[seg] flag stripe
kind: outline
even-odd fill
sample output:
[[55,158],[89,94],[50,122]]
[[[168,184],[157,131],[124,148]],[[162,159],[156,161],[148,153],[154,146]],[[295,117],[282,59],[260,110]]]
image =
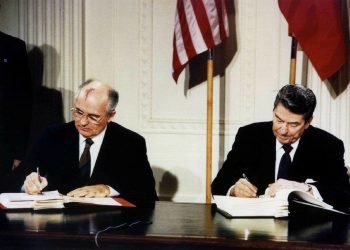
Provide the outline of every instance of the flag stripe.
[[[174,37],[174,54],[176,54],[176,56],[181,64],[185,64],[188,60],[187,54],[185,48],[184,42],[182,38],[182,36],[181,25],[177,25],[175,26]],[[179,23],[180,23],[178,13],[176,13],[176,22]]]
[[[220,38],[220,42],[224,40],[225,38],[229,36],[229,29],[227,13],[225,2],[224,1],[226,0],[216,0],[216,3],[219,20]],[[217,42],[216,44],[218,44]]]
[[[204,41],[206,44],[205,48],[200,52],[207,50],[207,48],[210,48],[214,46],[214,41],[213,36],[211,32],[211,28],[212,26],[210,22],[210,17],[211,13],[207,11],[208,7],[208,4],[204,6],[203,2],[195,0],[192,0],[192,3],[195,14],[196,19],[198,23],[198,25],[201,31],[201,36],[204,37]],[[203,13],[207,13],[204,16]]]
[[[178,76],[184,68],[188,60],[185,61],[185,63],[181,63],[180,60],[178,51],[175,45],[176,41],[175,37],[174,35],[173,44],[174,48],[173,57],[173,75],[174,75]],[[186,58],[187,58],[187,54],[185,53]]]
[[[173,45],[175,49],[173,55],[173,69],[177,69],[178,68],[182,66],[180,65],[184,64],[180,62],[179,53],[177,49],[176,44],[175,44],[177,40],[176,39],[174,35],[173,41]],[[184,52],[184,54],[186,57],[187,59],[187,56]],[[185,60],[185,61],[186,62],[188,59]]]
[[178,47],[178,51],[182,53],[186,53],[188,58],[190,59],[192,54],[193,56],[196,52],[196,51],[193,44],[190,32],[190,28],[188,24],[186,12],[183,0],[178,2],[179,3],[178,7],[179,9],[178,14],[180,25],[179,24],[180,29],[179,36],[180,41],[182,38],[183,42],[183,47]]
[[228,20],[225,0],[178,0],[175,18],[175,23],[173,45],[173,77],[176,82],[179,75],[191,58],[219,44],[228,37]]
[[[192,51],[188,54],[190,58],[197,54],[198,54],[206,50],[207,50],[207,48],[202,35],[194,10],[192,6],[191,0],[184,0],[185,11],[186,15],[187,22],[189,34],[193,45],[195,49],[195,52]],[[190,41],[184,41],[186,42],[184,43],[188,42]]]

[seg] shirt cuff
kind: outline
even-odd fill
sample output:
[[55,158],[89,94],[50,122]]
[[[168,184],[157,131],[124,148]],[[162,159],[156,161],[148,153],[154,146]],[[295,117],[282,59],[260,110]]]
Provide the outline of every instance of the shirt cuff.
[[230,194],[232,189],[236,186],[234,185],[232,185],[229,189],[227,193],[226,192],[226,196],[232,196]]
[[106,185],[109,189],[109,197],[118,196],[120,195],[120,193],[111,187],[107,185]]
[[309,184],[307,184],[311,186],[312,191],[312,195],[317,199],[321,201],[323,201],[323,199],[321,195],[318,190],[314,185]]

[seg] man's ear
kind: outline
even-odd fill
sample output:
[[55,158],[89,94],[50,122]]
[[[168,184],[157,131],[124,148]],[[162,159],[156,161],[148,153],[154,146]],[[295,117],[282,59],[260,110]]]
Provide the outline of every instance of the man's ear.
[[310,125],[313,119],[313,115],[309,120],[310,121],[306,122],[306,128],[304,129],[307,129]]
[[115,109],[110,115],[109,113],[109,117],[108,122],[111,122],[116,114],[116,113]]

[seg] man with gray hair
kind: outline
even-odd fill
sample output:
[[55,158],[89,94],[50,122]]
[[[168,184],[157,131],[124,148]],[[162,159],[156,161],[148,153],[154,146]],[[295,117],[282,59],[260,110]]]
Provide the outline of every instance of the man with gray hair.
[[212,183],[212,190],[214,194],[253,198],[263,194],[274,196],[279,190],[290,189],[299,190],[307,192],[319,199],[334,205],[347,206],[349,201],[344,198],[349,193],[349,180],[344,163],[344,146],[342,141],[329,133],[311,125],[316,104],[316,98],[312,90],[300,85],[286,85],[279,90],[274,103],[272,121],[255,123],[239,128],[232,149],[217,176]]
[[120,196],[133,202],[154,201],[158,199],[155,190],[155,183],[152,171],[147,158],[145,141],[143,137],[111,121],[116,113],[115,108],[118,101],[118,93],[109,85],[96,80],[89,80],[80,86],[72,110],[74,121],[61,125],[49,127],[37,145],[24,163],[24,168],[28,171],[22,188],[29,194],[37,194],[44,190],[57,190],[61,193],[76,197],[93,197]]

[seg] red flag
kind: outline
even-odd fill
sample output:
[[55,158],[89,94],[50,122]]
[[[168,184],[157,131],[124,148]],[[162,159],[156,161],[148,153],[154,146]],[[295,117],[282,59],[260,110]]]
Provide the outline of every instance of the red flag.
[[345,62],[345,46],[343,30],[341,18],[341,0],[279,0],[279,6],[281,11],[288,22],[290,35],[295,36],[298,42],[309,59],[320,77],[323,80],[331,76],[338,71]]
[[228,37],[228,22],[226,5],[225,0],[177,0],[177,9],[175,19],[175,24],[173,44],[173,71],[172,75],[176,82],[181,72],[185,67],[189,60],[195,56],[221,43],[224,39]]

